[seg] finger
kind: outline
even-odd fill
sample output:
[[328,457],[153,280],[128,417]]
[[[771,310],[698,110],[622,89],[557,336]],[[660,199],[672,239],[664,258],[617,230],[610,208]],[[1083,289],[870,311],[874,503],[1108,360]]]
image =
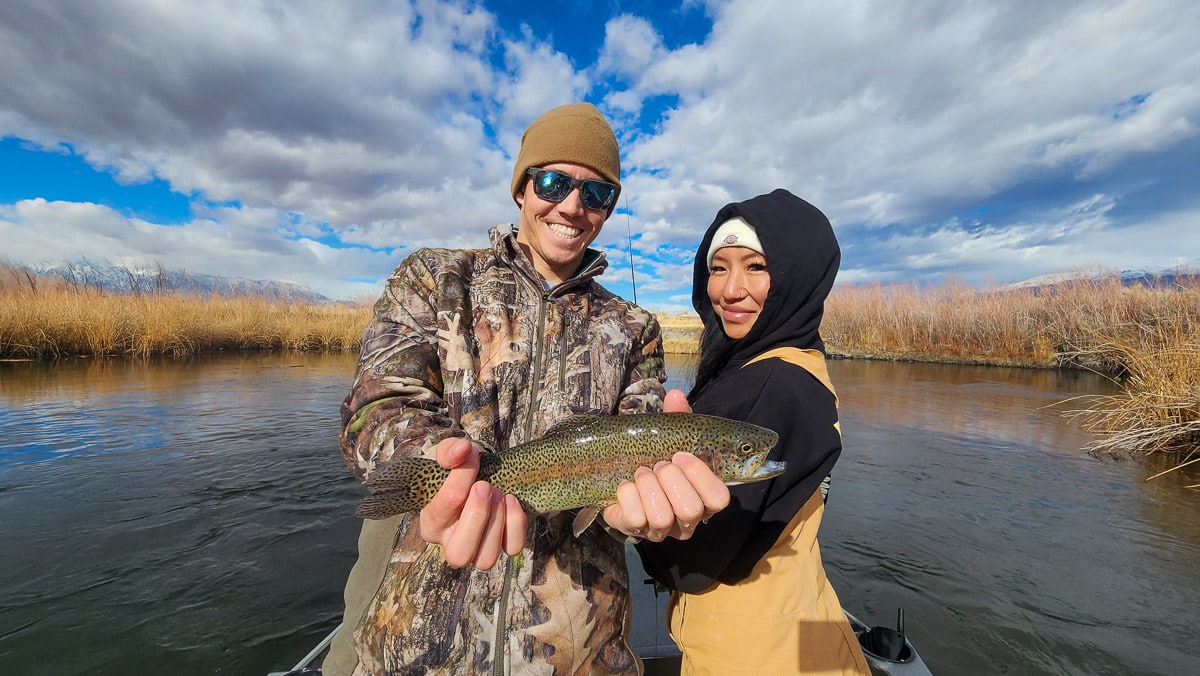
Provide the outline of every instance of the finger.
[[478,448],[471,442],[465,438],[455,437],[445,439],[438,443],[435,451],[437,461],[443,468],[452,470],[470,465],[478,466]]
[[606,523],[626,535],[637,537],[643,537],[647,528],[647,524],[641,500],[636,484],[630,481],[623,481],[617,488],[617,504],[606,507],[602,515]]
[[489,511],[485,528],[480,541],[478,553],[474,558],[474,566],[481,570],[489,570],[497,563],[503,543],[505,523],[504,504],[504,496],[498,490],[490,489]]
[[692,409],[685,394],[680,389],[672,389],[665,395],[663,408],[664,412],[673,413],[690,413]]
[[449,532],[449,539],[444,544],[444,554],[447,564],[456,568],[460,568],[472,562],[478,555],[482,538],[488,523],[491,506],[492,489],[487,483],[481,481],[474,484],[464,505],[460,517]]
[[688,477],[679,466],[671,462],[655,469],[655,474],[672,507],[674,518],[683,531],[688,533],[705,516],[705,505]]
[[518,499],[511,495],[505,495],[504,502],[506,523],[505,525],[504,550],[508,555],[513,556],[519,555],[524,548],[527,525],[527,517]]
[[654,472],[645,468],[639,468],[635,473],[634,479],[639,495],[647,524],[646,538],[657,542],[665,538],[675,524],[674,511],[669,499],[663,490]]
[[454,525],[470,495],[473,486],[478,479],[479,457],[477,448],[465,439],[447,439],[440,443],[437,449],[438,463],[450,470],[443,484],[430,502],[421,512],[423,528],[427,526],[437,530],[444,529]]
[[705,510],[703,519],[727,508],[731,500],[728,486],[712,470],[705,462],[689,453],[677,453],[672,459],[672,464],[679,468],[686,477],[703,504]]

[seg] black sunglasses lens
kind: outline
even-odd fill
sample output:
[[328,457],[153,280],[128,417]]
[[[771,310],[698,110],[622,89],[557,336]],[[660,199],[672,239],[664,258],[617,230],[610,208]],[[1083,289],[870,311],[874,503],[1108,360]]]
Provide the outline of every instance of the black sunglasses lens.
[[571,177],[556,172],[543,170],[534,175],[534,181],[535,193],[539,198],[554,202],[562,201],[570,192],[572,185]]
[[600,209],[607,208],[612,199],[616,189],[612,184],[596,181],[582,181],[580,188],[580,194],[581,200],[584,206],[591,209]]
[[534,193],[541,199],[553,202],[562,202],[577,184],[580,190],[580,200],[586,208],[597,210],[608,208],[616,193],[617,186],[605,182],[592,180],[578,180],[566,174],[548,170],[539,170],[535,172],[532,172]]

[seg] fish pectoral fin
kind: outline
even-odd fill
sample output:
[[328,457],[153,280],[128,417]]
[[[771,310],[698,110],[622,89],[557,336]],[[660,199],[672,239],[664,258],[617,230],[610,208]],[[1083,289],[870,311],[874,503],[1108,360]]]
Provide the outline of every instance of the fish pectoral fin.
[[577,538],[595,521],[602,508],[599,506],[590,506],[580,509],[575,518],[572,525],[573,534]]

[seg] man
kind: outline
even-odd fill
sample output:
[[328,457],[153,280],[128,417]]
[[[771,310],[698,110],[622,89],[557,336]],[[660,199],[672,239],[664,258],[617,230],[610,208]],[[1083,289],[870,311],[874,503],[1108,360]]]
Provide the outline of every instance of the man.
[[557,421],[575,414],[624,414],[650,412],[663,408],[663,367],[659,325],[651,314],[613,295],[594,280],[607,267],[603,254],[588,248],[613,210],[620,190],[619,151],[610,125],[591,104],[572,104],[547,111],[524,132],[510,191],[520,211],[518,228],[493,228],[488,250],[417,250],[393,272],[364,335],[354,386],[343,404],[341,446],[346,463],[360,480],[392,458],[415,455],[434,457],[452,473],[433,500],[418,514],[364,522],[358,561],[347,582],[345,622],[323,667],[326,674],[441,673],[637,673],[640,663],[625,641],[629,601],[623,536],[687,538],[700,520],[728,505],[728,490],[702,462],[686,454],[639,473],[619,490],[620,503],[604,509],[602,520],[574,538],[569,513],[525,515],[515,497],[502,495],[477,477],[481,446],[498,451],[540,437]]

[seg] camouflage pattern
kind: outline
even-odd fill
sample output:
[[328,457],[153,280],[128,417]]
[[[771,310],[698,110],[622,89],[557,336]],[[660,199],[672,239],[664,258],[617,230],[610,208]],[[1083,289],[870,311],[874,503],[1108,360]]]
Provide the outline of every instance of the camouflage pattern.
[[[593,279],[607,267],[603,255],[589,249],[575,278],[547,290],[516,243],[511,226],[491,230],[491,249],[473,251],[426,249],[411,254],[392,274],[365,333],[353,390],[343,404],[341,445],[344,459],[361,481],[379,464],[398,457],[432,456],[439,440],[464,434],[496,452],[541,437],[558,420],[577,414],[629,414],[661,410],[664,380],[660,328],[652,315],[608,292]],[[425,544],[411,515],[400,522],[392,557],[375,596],[358,621],[353,635],[359,661],[356,673],[638,673],[642,665],[625,641],[629,602],[623,544],[595,525],[576,538],[571,535],[572,512],[530,515],[525,551],[486,571],[445,566],[440,547]]]

